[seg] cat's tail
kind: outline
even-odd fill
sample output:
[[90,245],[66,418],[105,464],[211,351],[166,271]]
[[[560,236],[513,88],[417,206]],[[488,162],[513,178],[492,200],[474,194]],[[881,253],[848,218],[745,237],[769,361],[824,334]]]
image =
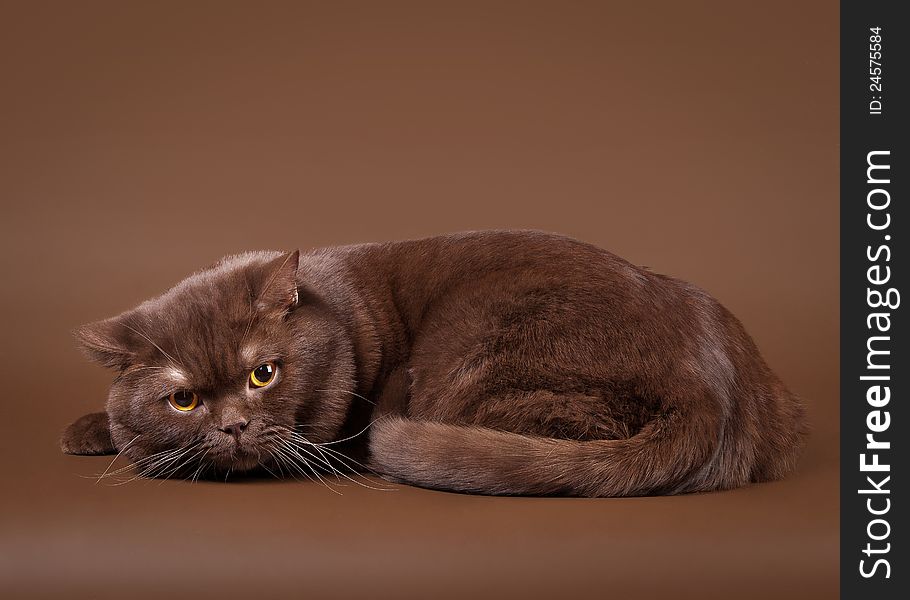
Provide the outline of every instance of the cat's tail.
[[520,495],[626,496],[676,493],[728,488],[750,482],[749,469],[738,465],[724,445],[723,422],[707,414],[687,416],[678,413],[653,420],[634,436],[626,439],[580,441],[524,435],[475,426],[462,426],[387,416],[374,425],[370,439],[371,467],[393,479],[429,488],[485,494]]

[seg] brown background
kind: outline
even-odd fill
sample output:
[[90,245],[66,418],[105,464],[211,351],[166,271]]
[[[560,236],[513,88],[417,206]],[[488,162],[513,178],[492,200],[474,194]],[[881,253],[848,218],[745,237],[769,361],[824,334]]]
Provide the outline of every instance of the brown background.
[[[838,6],[834,1],[668,2],[656,3],[465,4],[305,3],[20,2],[0,4],[0,196],[2,203],[3,492],[0,501],[0,596],[126,597],[148,595],[346,597],[657,597],[834,597],[837,583],[838,277]],[[81,323],[117,313],[227,253],[254,248],[308,247],[494,227],[529,227],[567,233],[705,287],[741,317],[774,368],[808,402],[815,431],[800,471],[787,481],[722,493],[670,498],[582,500],[482,498],[405,488],[389,493],[347,487],[341,497],[308,483],[201,484],[142,482],[113,488],[81,477],[103,470],[108,460],[62,456],[55,445],[59,430],[70,420],[101,405],[110,375],[80,358],[68,331]]]

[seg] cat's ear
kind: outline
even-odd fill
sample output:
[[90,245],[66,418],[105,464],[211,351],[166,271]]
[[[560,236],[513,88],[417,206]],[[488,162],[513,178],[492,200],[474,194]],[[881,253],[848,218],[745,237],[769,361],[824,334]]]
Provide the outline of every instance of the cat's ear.
[[100,455],[116,453],[116,449],[111,437],[108,414],[104,412],[86,414],[75,421],[66,428],[61,437],[60,442],[61,449],[65,454],[86,455]]
[[132,330],[125,326],[122,315],[81,326],[74,332],[77,340],[85,355],[91,360],[109,368],[121,369],[127,367],[134,358],[133,347]]
[[292,309],[298,304],[298,294],[297,273],[299,265],[299,249],[282,254],[265,265],[263,286],[258,295],[257,304],[261,310],[278,314],[283,314]]

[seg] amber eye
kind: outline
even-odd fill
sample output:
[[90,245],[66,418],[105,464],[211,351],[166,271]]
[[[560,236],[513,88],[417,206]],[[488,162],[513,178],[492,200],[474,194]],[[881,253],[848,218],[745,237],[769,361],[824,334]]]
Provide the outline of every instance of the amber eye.
[[276,371],[276,365],[272,362],[267,362],[254,369],[250,374],[250,382],[252,386],[260,388],[269,385],[274,378]]
[[186,412],[191,411],[198,406],[198,397],[193,391],[181,390],[168,395],[168,400],[172,407],[180,411]]

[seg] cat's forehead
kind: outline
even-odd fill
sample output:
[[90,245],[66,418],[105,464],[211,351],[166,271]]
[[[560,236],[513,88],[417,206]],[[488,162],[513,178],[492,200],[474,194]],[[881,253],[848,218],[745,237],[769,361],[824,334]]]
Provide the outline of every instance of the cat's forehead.
[[267,360],[273,345],[281,343],[288,307],[296,303],[296,283],[297,253],[258,252],[228,257],[215,265],[191,275],[164,293],[115,318],[87,327],[83,340],[101,354],[110,347],[117,348],[133,367],[146,366],[148,372],[175,385],[185,381],[195,385],[217,386],[221,382],[235,380],[238,374]]
[[240,361],[248,365],[251,365],[262,360],[263,349],[262,349],[260,344],[246,343],[241,345],[238,354]]
[[[155,374],[156,377],[166,384],[173,387],[188,387],[192,382],[191,378],[187,372],[182,368],[174,365],[167,365],[159,368]],[[140,371],[143,368],[139,367]]]
[[179,338],[202,338],[213,343],[236,340],[238,329],[244,335],[260,321],[260,315],[255,306],[254,293],[248,281],[240,274],[230,277],[203,273],[189,278],[160,296],[141,305],[139,311],[148,325],[162,334]]
[[182,325],[212,322],[236,321],[240,319],[253,316],[250,299],[253,294],[250,284],[242,275],[215,277],[211,273],[193,275],[154,300],[144,304],[143,308],[158,321],[163,323],[180,321]]
[[283,253],[272,251],[253,251],[223,257],[213,264],[194,272],[177,283],[158,297],[147,301],[146,305],[154,304],[161,301],[174,301],[187,295],[191,296],[197,293],[207,294],[215,292],[243,296],[251,294],[262,286],[263,281],[268,280],[273,274],[270,269],[270,264],[277,258],[281,257]]
[[246,371],[255,366],[266,357],[271,357],[280,334],[272,323],[263,321],[256,314],[227,312],[208,302],[191,304],[183,303],[176,307],[166,307],[158,314],[150,315],[142,327],[143,335],[136,340],[143,346],[139,355],[140,363],[157,366],[155,375],[170,385],[198,387],[202,386],[215,388],[244,376]]
[[186,338],[169,343],[163,339],[161,343],[156,342],[132,368],[134,374],[170,389],[181,388],[216,391],[235,386],[240,382],[245,382],[248,372],[263,362],[280,359],[279,353],[270,345],[247,343],[239,346],[231,343],[218,345]]

